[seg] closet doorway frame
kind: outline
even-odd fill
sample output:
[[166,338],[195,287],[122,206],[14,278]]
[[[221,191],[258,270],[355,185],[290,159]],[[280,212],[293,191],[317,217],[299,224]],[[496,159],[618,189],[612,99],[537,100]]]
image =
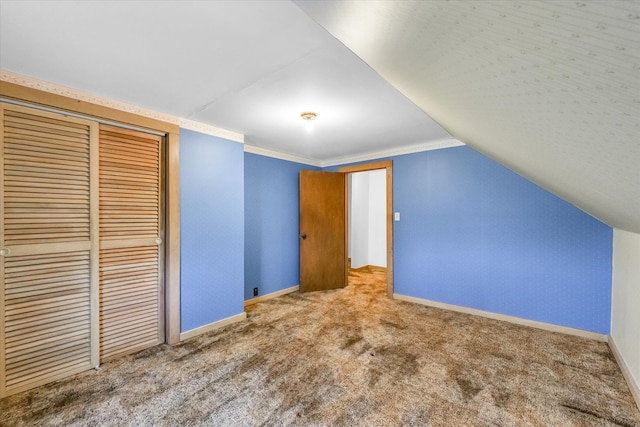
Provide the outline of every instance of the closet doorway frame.
[[180,342],[180,243],[179,166],[179,125],[76,99],[0,80],[0,96],[5,99],[30,104],[37,108],[38,106],[81,115],[90,118],[100,119],[164,134],[166,147],[165,162],[165,225],[164,288],[165,342],[170,345]]

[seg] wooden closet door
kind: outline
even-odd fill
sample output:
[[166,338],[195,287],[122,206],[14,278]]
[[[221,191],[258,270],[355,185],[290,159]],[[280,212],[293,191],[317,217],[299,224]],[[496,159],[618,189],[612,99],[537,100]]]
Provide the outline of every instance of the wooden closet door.
[[132,352],[164,342],[163,267],[162,238],[163,234],[162,143],[163,138],[135,131],[100,125],[100,163],[99,170],[100,204],[100,359],[104,360],[118,355]]
[[0,294],[0,397],[15,393],[89,369],[98,364],[97,337],[97,176],[92,173],[97,161],[97,123],[6,104],[0,104],[2,129],[0,136]]

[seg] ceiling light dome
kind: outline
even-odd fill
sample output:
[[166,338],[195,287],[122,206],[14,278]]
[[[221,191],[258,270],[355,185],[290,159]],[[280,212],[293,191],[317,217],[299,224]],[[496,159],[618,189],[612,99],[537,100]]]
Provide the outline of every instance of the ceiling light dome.
[[305,120],[315,120],[317,116],[317,113],[313,112],[308,112],[302,112],[301,115],[302,119]]

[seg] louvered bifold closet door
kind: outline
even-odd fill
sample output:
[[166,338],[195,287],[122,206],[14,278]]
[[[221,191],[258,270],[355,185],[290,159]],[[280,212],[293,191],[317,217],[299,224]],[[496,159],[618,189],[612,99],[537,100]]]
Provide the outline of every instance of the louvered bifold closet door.
[[97,123],[6,104],[0,104],[2,127],[0,134],[0,193],[0,382],[0,397],[28,389],[90,368],[98,363],[97,338],[97,174],[92,180],[92,166],[97,162]]
[[100,298],[100,359],[104,360],[114,356],[132,352],[164,342],[163,305],[163,261],[162,137],[101,125],[100,130]]

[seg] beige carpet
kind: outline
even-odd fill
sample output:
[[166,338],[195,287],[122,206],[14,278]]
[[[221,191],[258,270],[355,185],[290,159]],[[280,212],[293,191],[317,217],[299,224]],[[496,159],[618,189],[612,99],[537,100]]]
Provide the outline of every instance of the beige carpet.
[[640,415],[607,344],[389,299],[384,294],[384,271],[353,271],[347,289],[306,294],[296,293],[258,304],[250,311],[248,320],[191,340],[174,347],[160,346],[107,363],[101,369],[0,400],[0,426],[66,425],[171,426],[196,425],[233,426],[275,425],[326,426],[640,426]]

